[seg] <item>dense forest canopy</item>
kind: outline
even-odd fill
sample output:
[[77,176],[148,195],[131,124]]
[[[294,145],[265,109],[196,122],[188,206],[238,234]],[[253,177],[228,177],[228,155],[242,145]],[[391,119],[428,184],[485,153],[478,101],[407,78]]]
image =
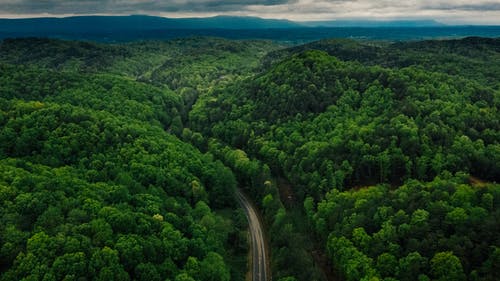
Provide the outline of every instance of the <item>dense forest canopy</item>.
[[[237,183],[231,171],[210,154],[205,154],[174,136],[182,133],[187,98],[196,99],[171,90],[176,88],[167,83],[146,83],[144,76],[168,69],[165,79],[183,69],[172,70],[167,61],[187,51],[179,41],[146,43],[121,46],[39,39],[3,40],[1,47],[0,125],[1,189],[1,245],[0,258],[1,280],[74,280],[82,278],[101,280],[218,280],[242,279],[246,252],[245,223],[243,213],[237,210],[233,196]],[[267,48],[275,48],[273,44],[256,41],[254,45],[245,44],[245,48],[255,48],[255,52],[237,58],[245,62],[249,70],[258,60],[251,57]],[[209,44],[230,44],[216,39],[192,40],[192,49]],[[225,51],[216,45],[217,53],[213,54],[207,50],[205,56],[223,56],[238,49]],[[220,72],[232,74],[235,62],[225,61],[230,66],[220,67]],[[193,60],[184,63],[185,68],[203,68],[195,65],[204,61]],[[158,58],[154,63],[141,65],[141,56]],[[232,261],[233,257],[243,257],[243,264]],[[240,69],[236,75],[242,75],[246,70]]]
[[[495,280],[493,264],[498,263],[499,203],[497,182],[500,174],[499,119],[499,39],[466,38],[462,40],[403,43],[392,44],[376,42],[363,43],[346,40],[323,41],[273,52],[264,58],[261,72],[249,78],[202,95],[189,115],[192,128],[242,150],[266,164],[276,176],[286,178],[292,185],[296,200],[302,202],[316,240],[327,249],[329,257],[341,276],[347,280],[382,278],[401,280],[427,279],[446,280]],[[492,200],[494,208],[489,211],[481,204],[483,196]],[[444,276],[449,273],[447,266],[452,266],[457,275]],[[298,229],[303,222],[291,225]],[[264,210],[277,209],[271,205]]]
[[247,40],[239,41],[200,37],[184,39],[107,44],[35,38],[2,40],[0,48],[0,280],[245,280],[248,249],[245,217],[233,195],[238,187],[248,193],[262,212],[271,254],[273,280],[496,280],[500,262],[500,145],[500,40],[474,37],[464,39],[391,43],[331,39],[290,47],[268,41]]

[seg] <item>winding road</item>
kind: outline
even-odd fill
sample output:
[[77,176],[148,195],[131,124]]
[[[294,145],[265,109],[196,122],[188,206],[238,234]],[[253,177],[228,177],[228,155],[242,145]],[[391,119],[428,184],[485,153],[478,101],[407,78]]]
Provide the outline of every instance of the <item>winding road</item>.
[[264,236],[261,223],[257,214],[256,210],[243,193],[239,190],[237,190],[236,194],[239,202],[244,210],[248,220],[249,224],[249,229],[251,238],[252,256],[252,281],[268,281],[268,269],[267,254],[265,244]]

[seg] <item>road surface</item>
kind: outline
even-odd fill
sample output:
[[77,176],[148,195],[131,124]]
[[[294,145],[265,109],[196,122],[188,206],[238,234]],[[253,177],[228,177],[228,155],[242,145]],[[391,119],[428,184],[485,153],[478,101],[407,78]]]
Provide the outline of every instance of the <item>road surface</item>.
[[240,190],[237,190],[236,194],[239,202],[244,210],[246,215],[249,222],[249,227],[251,247],[252,251],[252,267],[251,271],[252,275],[252,281],[268,281],[268,268],[267,255],[262,227],[260,220],[254,207]]

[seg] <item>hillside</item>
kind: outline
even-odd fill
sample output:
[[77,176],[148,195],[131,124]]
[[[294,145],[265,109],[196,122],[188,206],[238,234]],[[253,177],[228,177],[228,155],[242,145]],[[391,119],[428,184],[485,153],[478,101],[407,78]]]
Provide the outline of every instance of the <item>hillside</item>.
[[247,273],[248,241],[247,220],[235,197],[237,187],[249,196],[260,211],[270,252],[272,280],[286,281],[301,280],[496,280],[500,258],[500,154],[499,73],[500,47],[498,39],[478,38],[412,42],[362,41],[330,39],[289,47],[269,41],[193,37],[181,39],[108,44],[40,38],[6,39],[0,45],[0,280],[244,280]]
[[[237,184],[233,173],[219,161],[175,137],[181,135],[187,97],[168,89],[168,83],[149,84],[132,79],[139,73],[150,71],[165,64],[162,70],[167,69],[166,61],[155,61],[158,65],[138,64],[139,58],[153,55],[167,59],[187,50],[179,47],[186,42],[196,47],[200,55],[225,56],[224,50],[213,54],[208,42],[231,45],[219,40],[209,39],[162,43],[156,42],[119,46],[40,39],[6,40],[0,46],[0,93],[0,145],[1,225],[0,280],[85,278],[99,280],[155,280],[193,278],[197,280],[228,280],[245,275],[246,239],[244,233],[243,212],[237,210],[233,194]],[[251,57],[257,54],[246,52],[247,57],[234,55],[235,64],[245,62],[249,68],[233,73],[233,67],[218,69],[224,74],[238,76],[252,68]],[[183,68],[189,69],[199,61],[185,61]],[[269,44],[259,42],[255,45],[264,48]],[[35,46],[41,47],[37,53],[31,52]],[[240,54],[235,49],[226,52]]]
[[[498,255],[498,238],[494,234],[499,213],[482,205],[483,196],[497,199],[498,185],[488,185],[488,189],[477,189],[470,185],[469,174],[494,183],[499,181],[499,143],[498,82],[491,73],[496,73],[498,52],[496,40],[468,38],[460,41],[405,43],[390,45],[382,43],[370,45],[353,41],[323,41],[272,53],[267,57],[262,72],[250,78],[215,91],[200,98],[190,113],[192,128],[232,146],[243,150],[269,167],[274,174],[285,178],[298,205],[303,206],[309,225],[304,227],[304,221],[289,222],[294,229],[315,228],[315,237],[328,249],[329,257],[345,280],[359,280],[370,277],[383,277],[410,280],[419,275],[423,278],[442,278],[434,269],[438,259],[452,260],[459,272],[451,279],[478,278],[482,280],[493,280],[489,267]],[[287,238],[282,222],[271,219],[273,225],[271,235]],[[263,212],[280,212],[277,206],[267,202],[264,193]],[[455,57],[454,64],[440,65],[439,61]],[[472,71],[459,65],[473,59]],[[294,208],[287,210],[290,216],[296,216]],[[487,60],[477,49],[490,54]],[[287,273],[300,274],[296,269],[288,269]],[[287,243],[275,237],[276,245]],[[448,73],[452,65],[458,70],[454,73]],[[426,224],[413,225],[421,218]],[[461,218],[451,219],[460,212]]]
[[465,77],[469,77],[496,87],[500,73],[498,65],[500,61],[499,53],[500,47],[500,39],[496,38],[467,37],[462,39],[446,40],[430,40],[410,42],[399,42],[393,43],[374,41],[364,42],[346,39],[333,39],[323,40],[276,51],[269,53],[264,60],[264,65],[268,66],[274,62],[278,62],[291,55],[309,50],[316,50],[323,51],[344,61],[356,61],[369,66],[379,65],[391,68],[400,68],[412,66],[420,67],[428,71],[438,72]]

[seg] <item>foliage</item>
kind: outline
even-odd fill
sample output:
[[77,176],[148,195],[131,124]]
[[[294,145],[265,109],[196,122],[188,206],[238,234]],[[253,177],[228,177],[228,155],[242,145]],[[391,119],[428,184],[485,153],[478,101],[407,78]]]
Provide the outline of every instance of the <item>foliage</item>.
[[[202,213],[195,207],[204,202],[215,208],[234,206],[233,200],[225,194],[233,194],[235,182],[231,173],[223,166],[155,126],[103,112],[88,110],[68,105],[14,101],[2,103],[4,122],[1,132],[2,201],[1,210],[3,221],[0,231],[5,242],[2,251],[3,280],[19,280],[23,278],[43,278],[54,275],[58,280],[69,276],[98,278],[97,274],[107,274],[104,268],[117,278],[163,278],[175,275],[190,256],[201,259],[215,251],[225,256],[224,246],[232,229],[231,225],[221,224],[222,218],[213,213],[206,204]],[[104,250],[114,254],[113,263],[94,261]],[[194,196],[192,186],[195,180],[201,191],[209,196]],[[228,271],[220,257],[217,269]],[[227,197],[218,198],[221,193]],[[66,268],[73,264],[75,268]]]
[[462,39],[442,40],[406,41],[391,43],[380,41],[358,41],[347,39],[327,39],[313,42],[285,49],[271,51],[263,60],[266,68],[294,54],[303,52],[307,50],[321,50],[344,61],[356,61],[369,66],[379,65],[392,68],[401,68],[411,66],[415,66],[429,71],[445,73],[459,77],[469,77],[494,87],[498,88],[498,79],[496,79],[500,74],[500,70],[498,66],[500,45],[500,39],[496,38],[467,37]]
[[[233,196],[236,183],[233,173],[209,154],[204,154],[168,132],[181,134],[183,127],[181,117],[184,107],[182,97],[162,85],[154,86],[105,69],[104,64],[130,54],[118,54],[114,46],[102,46],[84,43],[29,39],[3,43],[2,58],[18,56],[7,53],[17,50],[4,48],[9,44],[27,44],[21,48],[28,49],[39,43],[45,46],[29,60],[9,61],[17,65],[1,63],[0,134],[0,217],[2,221],[0,228],[0,260],[1,280],[41,279],[54,280],[85,278],[99,280],[190,280],[229,280],[231,275],[239,276],[238,269],[228,267],[228,257],[245,254],[246,248],[240,240],[243,227],[237,212],[219,213],[220,209],[234,209],[236,205]],[[70,61],[80,61],[81,67],[73,69]],[[199,270],[191,261],[199,261]],[[95,60],[88,62],[87,58],[95,56]],[[31,55],[27,51],[20,56]]]
[[[190,114],[194,128],[258,155],[274,170],[284,173],[292,182],[307,188],[298,192],[313,195],[318,198],[332,187],[342,189],[346,186],[364,185],[379,182],[399,184],[405,179],[410,178],[429,180],[443,171],[465,171],[486,179],[497,180],[500,169],[496,160],[498,156],[498,110],[499,92],[468,80],[452,78],[441,74],[434,74],[413,68],[396,71],[375,67],[368,68],[358,64],[341,62],[321,52],[312,51],[287,59],[272,70],[257,77],[215,93],[217,99],[207,96],[196,104]],[[232,113],[223,115],[230,107]]]
[[[318,204],[317,210],[312,219],[320,236],[324,237],[329,236],[328,248],[334,261],[341,265],[347,279],[358,280],[365,276],[370,277],[376,271],[381,278],[391,277],[400,280],[414,280],[415,276],[425,274],[438,280],[465,280],[467,276],[476,276],[482,280],[493,280],[495,273],[484,270],[495,257],[495,251],[498,240],[496,233],[500,216],[498,209],[500,202],[499,186],[494,184],[481,188],[471,187],[464,176],[451,177],[445,174],[428,183],[411,180],[394,191],[382,185],[355,191],[340,192],[335,190],[327,194],[326,199]],[[482,198],[493,198],[494,205],[485,202]],[[359,263],[359,268],[354,265],[352,269],[350,263]]]
[[242,280],[246,250],[245,218],[232,196],[237,185],[249,193],[262,211],[270,241],[273,278],[277,280],[324,280],[317,263],[322,251],[345,280],[495,280],[500,262],[499,211],[500,140],[498,39],[470,38],[451,40],[394,43],[326,40],[281,50],[276,43],[260,41],[231,41],[214,38],[194,38],[165,41],[105,44],[30,38],[4,40],[0,45],[0,261],[1,280],[43,279],[148,280]]
[[[202,95],[194,105],[189,116],[192,130],[244,152],[246,157],[259,159],[274,175],[288,179],[299,202],[304,202],[304,213],[310,222],[286,225],[292,213],[280,208],[278,192],[264,192],[259,201],[274,216],[270,223],[278,225],[279,232],[272,238],[287,237],[284,241],[291,241],[294,233],[312,223],[316,232],[310,236],[325,245],[336,269],[349,280],[384,278],[403,280],[441,278],[439,266],[448,267],[458,279],[490,280],[494,277],[490,266],[496,258],[498,222],[496,208],[499,185],[486,183],[499,181],[499,97],[497,76],[498,40],[468,38],[461,40],[393,44],[344,41],[324,41],[272,53],[265,61],[261,73]],[[280,255],[279,243],[273,245],[273,259]],[[265,187],[253,187],[252,193],[262,194]],[[325,208],[336,211],[323,213]],[[445,263],[442,253],[448,253]],[[482,50],[491,55],[482,56]]]

